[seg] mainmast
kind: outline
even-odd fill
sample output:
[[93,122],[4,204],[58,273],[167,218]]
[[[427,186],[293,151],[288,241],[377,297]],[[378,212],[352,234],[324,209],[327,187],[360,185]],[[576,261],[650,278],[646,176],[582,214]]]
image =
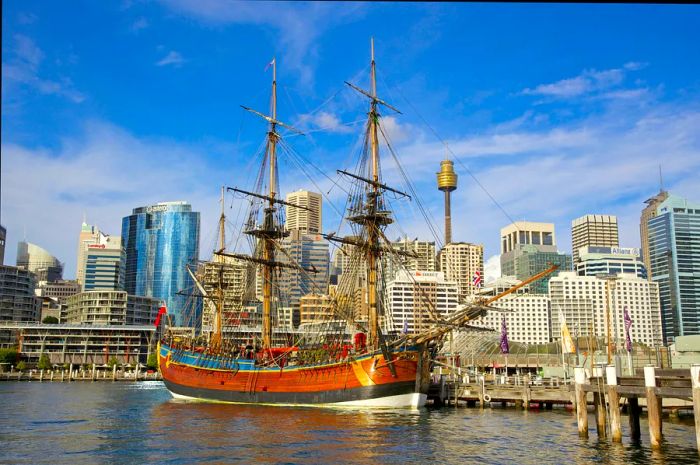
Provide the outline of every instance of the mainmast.
[[389,190],[403,195],[407,195],[390,188],[381,183],[380,179],[378,134],[379,130],[379,119],[378,104],[383,105],[400,114],[400,112],[377,96],[376,83],[376,69],[374,57],[374,42],[372,38],[371,43],[371,59],[370,92],[366,91],[346,82],[352,88],[370,99],[370,106],[368,128],[369,147],[371,156],[368,179],[355,175],[350,176],[364,182],[368,186],[365,191],[366,198],[359,212],[348,220],[363,226],[365,239],[364,248],[367,266],[368,289],[368,344],[371,349],[377,349],[381,344],[381,334],[379,322],[379,303],[377,286],[379,261],[383,249],[380,240],[384,238],[383,229],[393,222],[388,211],[383,209],[382,194],[384,190]]
[[[379,344],[379,320],[377,300],[377,267],[379,259],[378,242],[378,224],[368,219],[365,223],[365,227],[368,239],[367,257],[368,271],[368,304],[369,344],[372,349],[376,349]],[[368,194],[368,204],[370,217],[378,211],[379,190],[377,184],[379,180],[378,123],[376,84],[376,75],[374,53],[374,42],[372,37],[371,42],[371,102],[369,115],[370,121],[371,163],[371,178],[374,182]]]
[[[268,134],[268,152],[270,169],[269,174],[269,194],[268,205],[264,212],[264,219],[263,230],[268,231],[274,231],[275,196],[276,176],[276,145],[278,136],[275,131],[276,127],[276,61],[274,57],[271,63],[273,74],[272,83],[270,128]],[[271,317],[273,267],[269,265],[263,265],[263,305],[262,328],[262,341],[263,349],[270,349],[272,340],[272,321]],[[262,235],[262,259],[269,262],[274,261],[274,243],[271,235]]]

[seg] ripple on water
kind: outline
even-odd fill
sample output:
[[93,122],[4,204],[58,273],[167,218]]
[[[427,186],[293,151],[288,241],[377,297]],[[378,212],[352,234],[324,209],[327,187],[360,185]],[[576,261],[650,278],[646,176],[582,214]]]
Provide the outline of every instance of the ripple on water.
[[[629,431],[623,430],[624,443],[616,444],[597,440],[594,431],[588,440],[578,438],[574,415],[564,410],[521,412],[513,409],[433,409],[384,411],[299,408],[173,402],[161,382],[142,383],[1,383],[0,392],[5,406],[0,413],[0,447],[3,463],[34,464],[118,463],[123,464],[159,463],[176,465],[194,463],[248,463],[281,464],[324,463],[383,464],[478,464],[608,463],[612,464],[673,463],[698,463],[692,422],[664,423],[665,444],[660,451],[652,451],[647,447],[649,435],[643,435],[641,446],[629,443]],[[646,433],[646,423],[642,420],[642,432]]]

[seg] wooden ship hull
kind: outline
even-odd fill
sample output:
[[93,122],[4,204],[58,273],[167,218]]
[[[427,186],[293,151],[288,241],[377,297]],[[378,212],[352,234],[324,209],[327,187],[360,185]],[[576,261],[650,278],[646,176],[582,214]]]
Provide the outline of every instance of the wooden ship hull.
[[258,366],[255,360],[217,356],[195,350],[174,348],[162,342],[158,349],[159,368],[166,386],[173,396],[179,399],[234,403],[353,407],[416,408],[423,406],[427,397],[422,379],[427,372],[427,361],[420,350],[406,349],[392,354],[390,364],[394,367],[393,373],[380,351],[361,355],[351,360],[300,366]]

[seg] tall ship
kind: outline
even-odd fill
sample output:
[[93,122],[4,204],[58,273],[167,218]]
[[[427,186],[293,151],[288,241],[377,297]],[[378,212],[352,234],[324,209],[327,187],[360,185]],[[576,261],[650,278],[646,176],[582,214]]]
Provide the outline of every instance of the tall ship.
[[[381,176],[380,137],[386,138],[380,107],[398,113],[396,109],[377,96],[374,46],[372,42],[369,91],[346,82],[370,103],[360,155],[354,171],[337,170],[350,186],[343,220],[352,231],[349,235],[322,234],[324,239],[338,247],[338,253],[344,254],[345,267],[334,293],[323,298],[324,318],[310,325],[290,325],[284,315],[289,310],[281,293],[287,275],[310,276],[319,271],[312,265],[297,262],[282,245],[291,233],[284,226],[285,209],[308,210],[308,206],[283,200],[279,191],[278,148],[289,149],[280,132],[294,133],[299,131],[277,119],[276,61],[272,62],[272,83],[270,115],[242,107],[266,121],[269,127],[261,156],[262,162],[253,190],[222,188],[222,211],[219,226],[219,242],[212,261],[205,264],[203,273],[191,272],[204,308],[202,330],[199,335],[166,331],[158,347],[159,368],[165,385],[175,398],[236,403],[388,407],[420,407],[426,402],[431,360],[445,334],[487,311],[489,302],[463,305],[450,315],[439,315],[430,303],[423,309],[430,323],[414,333],[393,329],[385,300],[387,265],[389,261],[401,263],[411,252],[396,250],[386,236],[386,229],[393,221],[387,197],[394,199],[410,196],[385,184]],[[225,189],[249,200],[250,208],[241,232],[250,239],[252,254],[226,251],[224,203]],[[246,295],[252,286],[259,297],[260,304],[246,305]]]

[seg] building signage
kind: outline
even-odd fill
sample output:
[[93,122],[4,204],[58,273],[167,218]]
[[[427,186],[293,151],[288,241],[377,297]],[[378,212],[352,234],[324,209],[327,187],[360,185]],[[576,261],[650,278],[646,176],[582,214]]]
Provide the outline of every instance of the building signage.
[[88,248],[92,249],[94,248],[98,249],[102,249],[106,248],[106,246],[102,244],[92,244],[88,245]]
[[155,206],[150,206],[146,207],[146,213],[164,212],[168,210],[168,205],[153,205]]

